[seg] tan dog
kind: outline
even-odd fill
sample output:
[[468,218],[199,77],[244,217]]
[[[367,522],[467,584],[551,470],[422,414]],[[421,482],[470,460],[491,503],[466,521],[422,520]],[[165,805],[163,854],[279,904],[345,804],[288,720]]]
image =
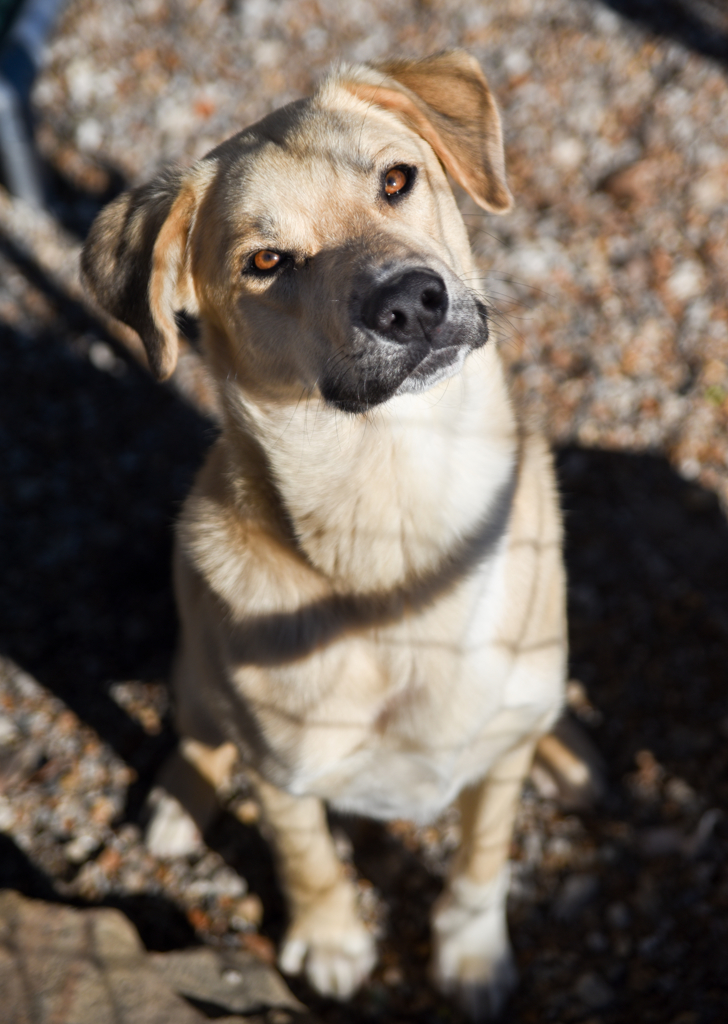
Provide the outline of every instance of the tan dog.
[[508,850],[516,803],[537,742],[561,709],[566,655],[561,530],[550,459],[541,438],[521,434],[509,400],[466,232],[446,178],[446,170],[485,209],[499,214],[509,209],[499,117],[481,69],[471,57],[456,51],[419,61],[339,68],[310,99],[290,104],[224,143],[191,169],[171,172],[115,201],[95,222],[82,259],[86,282],[104,308],[139,331],[158,377],[172,373],[179,348],[175,312],[184,309],[201,318],[205,356],[219,391],[223,429],[186,503],[177,532],[176,583],[183,632],[174,677],[178,723],[187,756],[216,781],[230,765],[231,742],[256,781],[290,907],[291,920],[279,961],[286,972],[305,971],[317,990],[346,998],[374,965],[373,940],[357,916],[354,886],[345,877],[327,829],[323,804],[380,818],[432,819],[457,797],[462,811],[462,844],[433,918],[434,974],[442,989],[456,992],[479,1020],[499,1010],[515,978],[505,919]]

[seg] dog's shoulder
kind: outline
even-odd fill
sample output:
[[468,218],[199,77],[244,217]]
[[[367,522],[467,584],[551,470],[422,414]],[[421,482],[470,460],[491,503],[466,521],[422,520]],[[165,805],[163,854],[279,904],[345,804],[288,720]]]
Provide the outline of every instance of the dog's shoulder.
[[245,617],[251,608],[275,610],[294,605],[304,598],[310,600],[321,596],[322,585],[318,574],[313,572],[291,543],[290,529],[276,496],[267,480],[252,468],[249,474],[242,474],[231,455],[229,440],[223,435],[212,448],[184,505],[176,527],[177,544],[183,566],[205,581],[211,592],[225,603],[231,618]]

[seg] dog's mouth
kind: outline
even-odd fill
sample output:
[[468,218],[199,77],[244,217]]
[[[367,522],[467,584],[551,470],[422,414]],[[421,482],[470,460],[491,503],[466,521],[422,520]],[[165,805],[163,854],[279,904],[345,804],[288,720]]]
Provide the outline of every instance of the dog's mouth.
[[471,348],[470,346],[461,344],[453,344],[442,348],[431,350],[407,376],[394,393],[398,395],[417,392],[429,389],[442,381],[455,375],[460,371]]
[[408,344],[398,344],[374,331],[365,329],[357,347],[349,356],[332,361],[332,372],[325,374],[319,384],[322,397],[331,405],[348,413],[363,413],[395,396],[418,393],[429,389],[460,372],[470,352],[485,345],[489,337],[488,314],[485,303],[474,298],[468,314],[463,310],[448,323],[440,323],[435,330],[422,330],[417,338]]

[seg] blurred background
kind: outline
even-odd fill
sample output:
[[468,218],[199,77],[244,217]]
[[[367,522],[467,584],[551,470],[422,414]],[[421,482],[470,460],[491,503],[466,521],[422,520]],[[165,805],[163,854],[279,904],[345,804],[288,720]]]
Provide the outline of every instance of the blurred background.
[[[604,757],[610,789],[599,809],[578,814],[561,809],[543,786],[528,784],[514,842],[510,922],[522,983],[505,1016],[511,1022],[704,1024],[728,1020],[728,530],[728,82],[728,10],[722,0],[327,0],[84,0],[2,3],[0,10],[0,390],[0,886],[53,902],[57,913],[99,905],[121,909],[157,960],[193,945],[269,963],[285,922],[268,855],[253,826],[258,809],[243,788],[231,796],[250,828],[225,813],[191,857],[159,860],[143,846],[141,809],[156,770],[173,743],[165,684],[176,628],[170,581],[171,524],[215,430],[193,350],[167,386],[151,381],[134,337],[92,312],[77,283],[77,251],[96,211],[124,187],[142,183],[164,163],[189,162],[274,108],[307,93],[331,63],[466,47],[481,61],[503,112],[508,176],[517,205],[506,217],[487,216],[461,196],[515,397],[555,444],[567,532],[571,659],[570,706]],[[301,984],[294,990],[318,1021],[459,1022],[464,1018],[427,983],[428,912],[457,839],[457,820],[448,817],[431,828],[334,821],[340,851],[358,873],[363,910],[381,938],[382,961],[370,985],[346,1008],[318,999]],[[30,947],[10,943],[7,905],[0,900],[0,938],[6,961],[32,979],[21,993],[0,970],[0,991],[19,1022],[32,1003],[36,1021],[50,1020],[50,1002],[35,997]],[[241,1005],[216,988],[159,1011],[155,1020],[240,1019]],[[263,998],[246,1004],[247,1019],[283,1023],[299,1011]]]

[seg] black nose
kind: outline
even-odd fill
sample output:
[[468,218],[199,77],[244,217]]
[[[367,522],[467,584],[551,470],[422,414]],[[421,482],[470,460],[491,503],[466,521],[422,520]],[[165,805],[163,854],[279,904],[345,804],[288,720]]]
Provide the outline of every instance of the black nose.
[[390,340],[405,344],[421,339],[444,321],[448,307],[448,297],[445,283],[438,273],[425,269],[417,269],[401,273],[378,285],[364,297],[361,308],[362,319],[365,326]]

